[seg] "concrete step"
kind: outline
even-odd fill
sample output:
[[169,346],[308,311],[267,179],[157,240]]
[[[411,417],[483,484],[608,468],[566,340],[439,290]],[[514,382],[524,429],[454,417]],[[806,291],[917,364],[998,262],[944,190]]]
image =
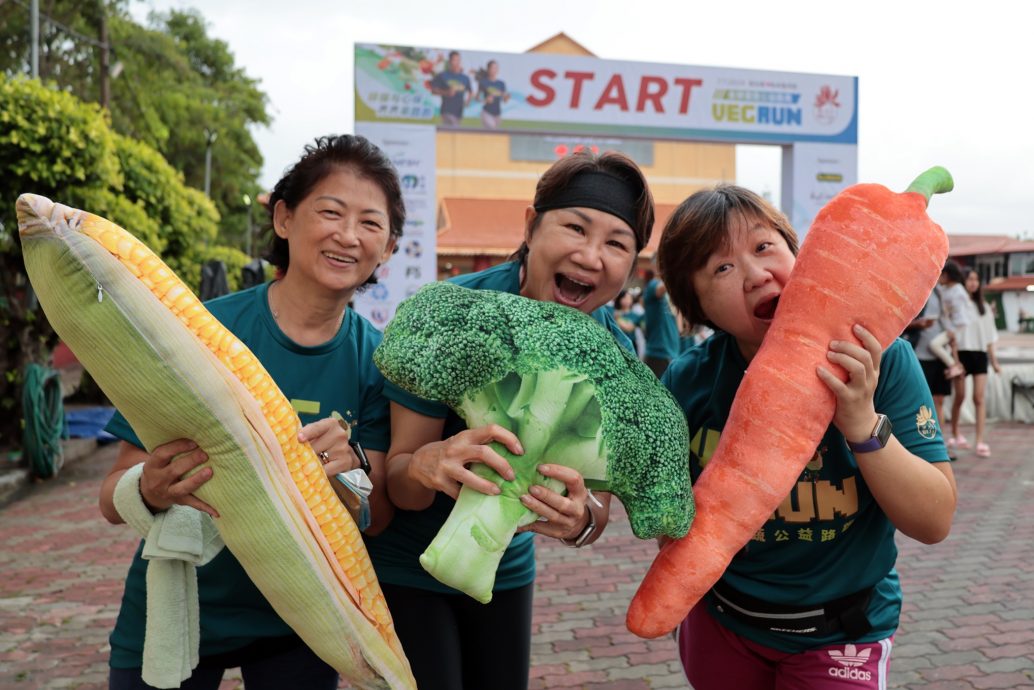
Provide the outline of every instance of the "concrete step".
[[[20,498],[26,494],[34,483],[48,481],[32,477],[29,469],[23,465],[12,466],[14,463],[6,462],[8,466],[0,467],[0,508]],[[96,439],[90,438],[72,438],[61,441],[63,459],[61,468],[58,472],[58,477],[63,469],[89,455],[95,451],[98,445]]]

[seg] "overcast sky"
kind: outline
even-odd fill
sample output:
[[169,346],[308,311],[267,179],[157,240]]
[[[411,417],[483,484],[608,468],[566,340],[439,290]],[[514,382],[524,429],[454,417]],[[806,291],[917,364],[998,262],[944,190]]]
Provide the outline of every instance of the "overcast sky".
[[[521,53],[561,30],[603,59],[859,76],[859,180],[903,190],[916,174],[935,164],[945,165],[955,176],[956,190],[931,202],[930,214],[950,233],[1001,234],[1034,238],[1034,88],[1030,84],[1034,38],[1028,21],[1015,14],[1023,3],[910,0],[869,0],[865,3],[781,0],[678,1],[642,0],[422,0],[132,0],[131,10],[142,21],[150,8],[198,7],[209,22],[209,34],[227,41],[239,64],[269,96],[273,125],[254,132],[265,160],[261,182],[271,186],[314,136],[353,131],[353,44],[366,42]],[[779,151],[769,147],[740,147],[737,183],[777,195],[779,188]]]

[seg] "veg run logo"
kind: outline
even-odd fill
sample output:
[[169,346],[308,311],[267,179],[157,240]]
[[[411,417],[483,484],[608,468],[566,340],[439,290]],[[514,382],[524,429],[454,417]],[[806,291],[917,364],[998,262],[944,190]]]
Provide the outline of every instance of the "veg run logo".
[[834,677],[847,679],[867,681],[871,681],[871,672],[860,668],[870,659],[871,649],[867,648],[858,651],[854,644],[847,644],[842,651],[835,649],[828,650],[828,654],[838,665],[829,667],[828,674]]
[[821,124],[830,125],[834,123],[838,116],[841,105],[839,101],[839,90],[835,90],[828,85],[823,85],[816,96],[814,103],[814,112],[816,121]]
[[916,423],[918,432],[924,439],[932,439],[936,436],[937,430],[937,424],[932,411],[929,407],[924,405],[920,407],[916,417]]

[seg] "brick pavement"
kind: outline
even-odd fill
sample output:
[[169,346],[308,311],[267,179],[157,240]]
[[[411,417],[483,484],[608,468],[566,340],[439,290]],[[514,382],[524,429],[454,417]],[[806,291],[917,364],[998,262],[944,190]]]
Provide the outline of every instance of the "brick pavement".
[[[1018,424],[993,425],[989,438],[996,455],[990,461],[963,454],[955,465],[960,487],[960,505],[952,535],[942,544],[930,548],[901,537],[899,564],[907,601],[895,647],[890,687],[919,690],[1034,688],[1034,427]],[[111,446],[67,468],[55,481],[33,488],[24,498],[0,510],[0,689],[106,688],[107,635],[113,624],[125,573],[136,542],[126,527],[108,526],[97,513],[96,498],[101,477],[114,458]],[[625,517],[618,511],[603,541],[579,551],[540,540],[538,580],[534,622],[532,688],[646,689],[687,687],[669,640],[643,641],[623,629],[624,610],[654,552],[653,545],[632,538]],[[236,676],[230,672],[222,690],[240,686]]]

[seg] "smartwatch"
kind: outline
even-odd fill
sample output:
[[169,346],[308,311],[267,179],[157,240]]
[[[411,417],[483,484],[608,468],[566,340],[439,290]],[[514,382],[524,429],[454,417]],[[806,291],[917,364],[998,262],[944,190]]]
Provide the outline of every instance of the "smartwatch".
[[852,451],[856,453],[867,453],[877,451],[885,447],[892,433],[892,424],[886,415],[882,414],[877,414],[877,422],[869,438],[857,444],[847,440],[847,444]]
[[[594,513],[587,503],[586,508],[589,519],[585,527],[578,535],[573,538],[561,538],[560,541],[565,545],[574,548],[581,548],[591,537],[595,535],[597,526]],[[593,495],[591,491],[588,491],[588,499],[599,508],[603,508],[603,504]]]
[[349,440],[348,442],[359,461],[359,467],[366,475],[370,475],[371,471],[371,466],[363,448],[357,441]]

